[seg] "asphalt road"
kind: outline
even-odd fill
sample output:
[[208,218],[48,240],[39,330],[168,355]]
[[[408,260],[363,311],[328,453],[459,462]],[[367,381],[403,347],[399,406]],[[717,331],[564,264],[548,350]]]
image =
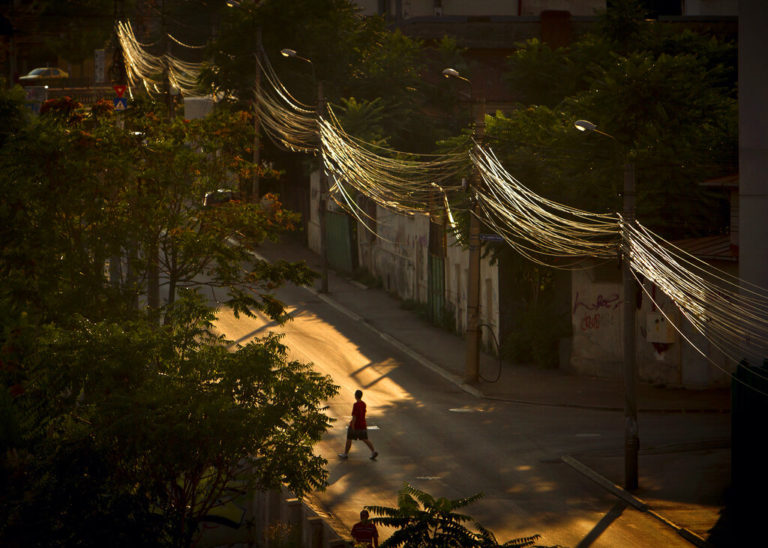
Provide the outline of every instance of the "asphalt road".
[[[464,510],[496,534],[499,542],[540,533],[542,546],[649,547],[692,546],[669,527],[660,526],[657,519],[626,504],[560,460],[563,455],[574,455],[586,462],[600,462],[601,466],[621,465],[622,422],[615,412],[502,402],[477,398],[414,361],[391,344],[337,310],[306,289],[287,287],[278,292],[296,319],[281,327],[263,319],[236,318],[222,309],[217,327],[231,339],[242,344],[269,331],[284,332],[291,359],[312,363],[317,371],[331,376],[341,390],[328,404],[328,416],[338,419],[316,450],[328,460],[329,484],[326,490],[312,495],[308,501],[339,529],[348,531],[364,505],[396,506],[398,489],[406,482],[435,496],[459,499],[482,491],[485,496]],[[644,440],[646,446],[662,448],[681,443],[712,427],[712,416],[666,417],[661,428],[641,424],[642,431],[655,432],[654,438]],[[354,401],[353,392],[362,388],[367,406],[370,437],[381,456],[373,463],[364,444],[355,441],[348,461],[336,456],[343,449],[346,424]],[[392,533],[382,529],[382,539]]]

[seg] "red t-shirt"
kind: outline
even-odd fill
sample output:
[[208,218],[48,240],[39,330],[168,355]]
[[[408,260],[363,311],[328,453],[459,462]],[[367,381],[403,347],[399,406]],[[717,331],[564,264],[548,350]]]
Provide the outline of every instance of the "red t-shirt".
[[352,426],[354,430],[361,430],[367,428],[366,419],[366,404],[361,400],[354,402],[352,411],[352,415],[354,418],[353,424]]
[[366,542],[370,546],[374,546],[373,539],[378,539],[378,533],[375,525],[370,522],[362,523],[364,522],[357,522],[352,528],[351,533],[355,542]]

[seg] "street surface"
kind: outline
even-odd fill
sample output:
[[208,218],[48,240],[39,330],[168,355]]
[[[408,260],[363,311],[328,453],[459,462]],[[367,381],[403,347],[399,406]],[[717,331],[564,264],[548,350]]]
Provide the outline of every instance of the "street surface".
[[[337,421],[315,450],[328,460],[329,486],[324,492],[316,493],[307,501],[343,534],[357,521],[360,509],[366,505],[397,506],[397,492],[406,482],[431,494],[456,499],[482,492],[485,497],[463,510],[495,533],[499,542],[540,533],[542,546],[655,547],[693,546],[690,542],[649,514],[627,505],[596,483],[560,460],[569,454],[590,467],[623,469],[623,420],[621,412],[560,406],[532,405],[478,398],[421,364],[356,319],[344,314],[312,291],[290,286],[277,293],[288,306],[295,319],[282,327],[262,318],[234,318],[230,312],[221,309],[217,328],[240,345],[271,331],[284,333],[290,358],[312,363],[317,371],[331,376],[341,391],[328,405],[327,413]],[[640,466],[654,466],[653,451],[668,455],[657,463],[668,468],[662,474],[674,476],[677,467],[685,467],[685,452],[707,450],[699,442],[718,433],[727,437],[729,415],[689,414],[640,415],[641,444],[647,451]],[[376,462],[369,460],[369,451],[362,442],[354,442],[347,462],[336,455],[343,450],[346,426],[354,400],[353,392],[362,388],[368,408],[369,436],[380,455]],[[645,483],[645,493],[653,493],[654,486]],[[681,457],[670,460],[670,450]],[[380,530],[383,539],[392,531]],[[707,490],[705,477],[701,489]]]

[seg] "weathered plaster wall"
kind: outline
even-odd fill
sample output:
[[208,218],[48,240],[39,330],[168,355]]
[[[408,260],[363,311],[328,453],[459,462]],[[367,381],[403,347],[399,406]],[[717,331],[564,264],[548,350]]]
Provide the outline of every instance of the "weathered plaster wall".
[[[705,388],[729,385],[729,373],[735,369],[735,364],[728,361],[704,334],[699,333],[683,317],[671,300],[650,282],[645,282],[636,302],[636,355],[639,380],[650,383],[691,388]],[[594,269],[572,272],[571,321],[573,332],[570,362],[563,367],[576,374],[615,378],[623,375],[623,314],[622,285],[617,269],[612,280]],[[682,333],[675,329],[676,324]]]

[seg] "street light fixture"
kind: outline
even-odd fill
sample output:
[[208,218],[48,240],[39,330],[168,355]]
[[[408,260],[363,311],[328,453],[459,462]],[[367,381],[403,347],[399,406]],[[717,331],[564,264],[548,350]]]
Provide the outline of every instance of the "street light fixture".
[[447,78],[456,78],[462,80],[466,82],[471,86],[471,81],[468,79],[460,75],[459,71],[453,68],[447,68],[443,69],[442,74]]
[[[320,225],[321,269],[321,293],[328,293],[328,271],[327,236],[326,218],[328,186],[324,167],[321,162],[319,173],[320,177],[320,192],[318,208],[318,221]],[[317,91],[317,102],[316,111],[319,118],[325,114],[325,101],[323,93],[322,81],[317,81],[314,64],[311,59],[299,55],[295,50],[288,48],[283,48],[280,53],[283,57],[294,58],[308,63],[311,67],[313,84],[315,84]]]
[[[623,349],[625,397],[625,488],[631,491],[638,488],[638,456],[639,444],[636,397],[636,387],[637,369],[635,347],[635,323],[636,289],[631,270],[631,256],[626,240],[622,252],[622,278],[624,302],[623,335]],[[627,156],[624,167],[623,220],[627,226],[635,222],[635,166]],[[596,125],[586,120],[578,120],[573,124],[579,131],[598,133],[618,142],[613,136],[598,129]]]
[[[475,211],[477,204],[473,202],[471,206],[469,228],[469,259],[467,287],[467,321],[466,338],[467,342],[465,368],[465,382],[469,384],[477,384],[479,377],[480,332],[479,312],[480,296],[480,223]],[[480,107],[474,120],[474,138],[477,143],[481,142],[484,136],[484,106]],[[470,98],[474,106],[475,100],[471,81],[452,68],[445,68],[441,73],[447,78],[455,78],[466,82],[470,87]],[[473,172],[471,184],[480,185],[480,175],[476,167]]]

